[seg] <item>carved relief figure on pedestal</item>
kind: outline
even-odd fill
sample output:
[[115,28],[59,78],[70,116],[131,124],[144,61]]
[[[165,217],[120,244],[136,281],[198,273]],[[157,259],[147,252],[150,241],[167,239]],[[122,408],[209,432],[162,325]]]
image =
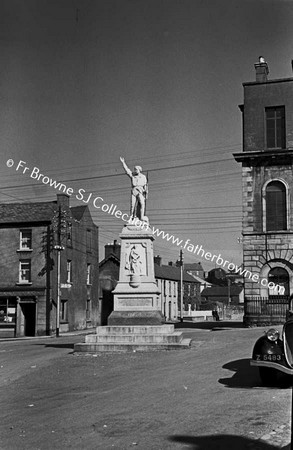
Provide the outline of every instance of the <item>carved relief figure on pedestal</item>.
[[129,271],[130,279],[130,284],[132,287],[136,287],[140,284],[141,280],[141,275],[145,275],[145,263],[146,265],[145,257],[145,253],[141,245],[142,244],[132,244],[129,248],[131,249],[126,253],[125,258],[125,269]]
[[132,274],[139,275],[141,274],[141,268],[142,264],[141,257],[137,250],[135,245],[132,246],[129,256],[129,263],[130,271]]
[[148,222],[148,218],[145,215],[146,205],[146,201],[148,193],[148,187],[146,175],[142,174],[142,170],[141,166],[135,166],[132,172],[126,164],[124,158],[120,157],[123,166],[126,173],[131,179],[131,183],[132,187],[131,192],[131,201],[130,214],[132,219],[137,218],[143,222]]

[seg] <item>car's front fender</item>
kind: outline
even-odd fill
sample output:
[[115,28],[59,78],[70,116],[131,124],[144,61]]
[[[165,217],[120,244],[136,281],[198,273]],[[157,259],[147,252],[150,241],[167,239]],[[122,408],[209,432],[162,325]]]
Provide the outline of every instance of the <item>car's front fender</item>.
[[284,358],[284,349],[283,342],[280,338],[274,341],[269,340],[265,334],[257,340],[254,346],[253,351],[252,358],[257,361],[258,360],[271,360],[267,357],[272,356],[270,357],[276,356],[276,358],[273,358],[273,361],[279,361]]
[[276,369],[288,374],[293,375],[293,369],[288,366],[284,352],[284,347],[282,339],[277,339],[276,341],[272,341],[267,338],[267,336],[261,336],[256,342],[253,349],[252,359],[250,363],[253,366],[272,368]]

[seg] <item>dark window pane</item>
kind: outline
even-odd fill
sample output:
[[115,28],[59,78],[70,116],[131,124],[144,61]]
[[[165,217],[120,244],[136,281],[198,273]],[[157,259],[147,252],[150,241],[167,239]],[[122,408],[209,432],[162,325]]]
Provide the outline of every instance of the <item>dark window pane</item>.
[[286,210],[286,189],[284,185],[280,181],[271,182],[267,187],[266,192],[266,225],[267,231],[274,231],[285,230],[287,229]]
[[284,269],[280,267],[276,267],[276,268],[271,269],[268,276],[268,281],[273,283],[282,287],[284,287],[284,294],[282,295],[289,295],[289,277],[288,272]]
[[266,120],[266,140],[267,148],[285,148],[286,144],[285,143],[285,110],[284,106],[280,106],[282,107],[265,108]]

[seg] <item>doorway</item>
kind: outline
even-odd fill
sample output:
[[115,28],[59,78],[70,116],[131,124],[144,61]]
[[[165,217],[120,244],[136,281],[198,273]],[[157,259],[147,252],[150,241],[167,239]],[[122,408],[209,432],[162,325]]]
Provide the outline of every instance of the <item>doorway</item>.
[[112,312],[114,308],[114,296],[112,292],[110,291],[103,290],[102,304],[101,319],[101,325],[104,326],[108,324],[108,318]]
[[22,335],[27,336],[35,336],[36,320],[36,304],[34,303],[21,303],[20,305],[23,318],[23,331]]

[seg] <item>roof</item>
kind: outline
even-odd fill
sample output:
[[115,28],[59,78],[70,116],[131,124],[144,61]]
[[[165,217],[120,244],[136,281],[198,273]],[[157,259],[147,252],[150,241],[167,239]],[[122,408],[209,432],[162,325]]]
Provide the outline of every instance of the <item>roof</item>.
[[112,260],[116,263],[118,264],[116,265],[120,265],[120,260],[117,256],[112,253],[111,254],[106,257],[108,258],[104,258],[99,264],[99,268],[100,267],[106,263],[107,261]]
[[[228,291],[228,286],[213,286],[211,287],[205,288],[201,293],[202,298],[203,297],[212,297],[210,296],[216,297],[220,297],[227,296],[229,292]],[[242,291],[244,287],[236,285],[231,285],[230,288],[230,294],[231,296],[235,296],[239,295]]]
[[198,263],[185,263],[184,265],[184,269],[188,271],[203,271],[203,268],[200,262]]
[[[181,271],[180,267],[166,265],[162,265],[154,264],[155,274],[155,278],[165,279],[170,280],[176,281],[180,281],[180,271]],[[184,270],[183,281],[186,282],[195,283],[199,284],[199,281],[198,281]]]
[[204,279],[198,276],[199,275],[190,274],[195,280],[202,284],[209,285],[211,286],[211,283],[210,283]]
[[16,223],[37,222],[51,221],[54,214],[56,210],[57,202],[33,202],[31,203],[20,203],[0,204],[0,224]]
[[86,205],[83,205],[79,206],[71,207],[70,210],[74,219],[77,219],[75,220],[80,221],[84,213],[87,208],[87,206]]
[[[52,201],[50,202],[41,202],[19,203],[0,204],[0,225],[3,224],[35,222],[46,222],[51,221],[53,217],[57,210],[57,201]],[[82,206],[69,207],[73,218],[80,222],[88,205],[80,205]]]
[[208,276],[213,276],[218,279],[225,278],[227,273],[223,268],[217,267],[219,268],[215,268],[211,269],[208,273]]

